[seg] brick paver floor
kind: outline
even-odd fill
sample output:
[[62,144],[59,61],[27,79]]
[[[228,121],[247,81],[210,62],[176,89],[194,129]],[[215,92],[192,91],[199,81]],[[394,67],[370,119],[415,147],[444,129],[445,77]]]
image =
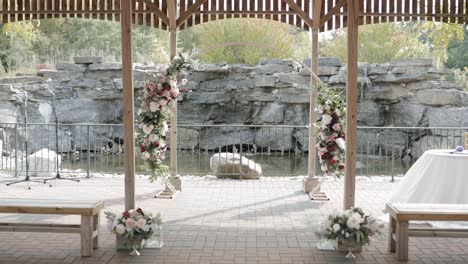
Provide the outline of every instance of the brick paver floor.
[[[354,263],[397,263],[395,255],[387,252],[387,228],[383,229],[382,234],[372,239],[372,243],[352,262],[345,259],[343,253],[317,250],[317,238],[314,234],[321,219],[334,208],[342,208],[343,180],[332,180],[325,182],[324,187],[331,199],[327,202],[310,201],[302,191],[300,179],[272,178],[253,181],[218,180],[210,178],[194,178],[188,177],[183,179],[183,191],[171,200],[154,199],[153,195],[162,188],[159,184],[150,183],[144,178],[137,179],[137,206],[162,213],[164,222],[164,247],[160,249],[144,249],[140,257],[129,257],[127,252],[117,252],[114,248],[114,237],[106,229],[106,221],[101,214],[103,235],[100,241],[100,247],[90,258],[80,258],[80,235],[70,234],[18,233],[0,232],[0,264],[33,263],[51,264],[58,263],[166,263],[170,264],[185,263],[205,263],[209,264],[236,263]],[[0,186],[0,197],[86,199],[103,199],[107,210],[119,211],[123,209],[124,193],[124,184],[122,176],[86,178],[79,183],[60,181],[52,188],[42,184],[32,184],[32,190],[27,190],[23,184],[6,187],[3,182]],[[446,238],[410,238],[409,263],[468,263],[468,239]],[[385,202],[395,184],[384,178],[360,178],[356,185],[357,204],[377,216],[382,216]],[[79,218],[44,215],[5,215],[0,215],[0,222],[8,220],[20,221],[77,223]]]

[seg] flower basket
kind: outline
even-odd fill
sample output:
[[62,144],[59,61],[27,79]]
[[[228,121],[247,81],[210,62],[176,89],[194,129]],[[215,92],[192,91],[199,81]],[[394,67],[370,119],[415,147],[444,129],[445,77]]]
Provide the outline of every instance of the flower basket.
[[355,252],[361,252],[362,250],[362,244],[352,240],[344,240],[340,239],[335,241],[336,243],[335,247],[337,252],[350,252],[348,251]]
[[162,223],[160,215],[153,216],[152,214],[145,213],[142,209],[138,208],[137,210],[132,210],[126,211],[118,215],[111,212],[105,212],[106,216],[109,220],[108,225],[112,232],[116,234],[116,249],[121,250],[133,250],[131,254],[134,255],[139,255],[138,250],[144,248],[162,248]]

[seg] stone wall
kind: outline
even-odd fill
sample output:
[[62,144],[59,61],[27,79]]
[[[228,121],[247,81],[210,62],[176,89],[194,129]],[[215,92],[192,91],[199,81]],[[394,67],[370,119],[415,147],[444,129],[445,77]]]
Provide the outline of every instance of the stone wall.
[[[278,124],[307,125],[309,106],[309,86],[310,72],[294,61],[269,59],[261,61],[257,66],[220,64],[216,65],[204,65],[187,77],[192,91],[179,100],[178,121],[184,124]],[[453,127],[468,126],[468,93],[463,91],[461,87],[442,80],[442,72],[435,68],[432,61],[427,59],[398,59],[385,64],[359,64],[359,126],[400,126],[405,127],[444,126]],[[122,123],[122,106],[121,63],[105,63],[99,57],[79,57],[72,63],[60,62],[52,69],[39,70],[35,76],[19,76],[0,79],[0,122],[22,122],[21,102],[23,95],[23,91],[27,91],[31,100],[27,111],[31,122],[53,122],[50,110],[51,96],[47,89],[51,89],[56,95],[58,116],[61,123]],[[202,132],[196,129],[181,129],[187,138],[181,140],[181,145],[200,147],[211,149],[224,146],[234,131],[212,131],[208,129]],[[319,76],[325,83],[344,88],[346,79],[346,67],[336,58],[320,58],[319,63]],[[134,69],[136,95],[140,91],[145,81],[154,77],[156,66],[135,64]],[[85,144],[78,139],[73,139],[73,126],[68,126],[63,133],[67,135],[65,141],[71,140],[75,143],[60,142],[71,148],[85,148]],[[284,136],[287,142],[296,141],[304,150],[307,143],[294,136],[304,131],[292,130]],[[247,134],[246,142],[255,142],[256,131]],[[403,138],[401,145],[401,150],[414,143]],[[199,138],[211,138],[206,142],[192,142]],[[379,148],[381,138],[373,143]],[[109,137],[105,132],[99,137]],[[304,61],[308,66],[311,61]],[[114,131],[117,135],[122,131]]]

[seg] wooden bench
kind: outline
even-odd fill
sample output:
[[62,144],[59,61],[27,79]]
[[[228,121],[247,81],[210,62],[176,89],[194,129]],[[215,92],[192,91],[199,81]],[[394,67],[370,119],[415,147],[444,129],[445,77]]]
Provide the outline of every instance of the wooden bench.
[[100,211],[104,206],[103,201],[86,201],[64,200],[42,199],[0,198],[0,213],[25,214],[49,214],[72,215],[81,215],[81,224],[53,224],[31,223],[18,223],[14,222],[0,223],[0,231],[23,232],[40,232],[63,233],[77,233],[81,235],[81,256],[91,256],[93,253],[93,248],[98,248],[98,243],[100,228]]
[[387,203],[387,210],[390,218],[389,229],[389,252],[396,252],[398,260],[408,260],[408,236],[427,236],[450,237],[468,237],[467,229],[447,229],[433,228],[430,226],[421,226],[417,227],[409,226],[409,221],[468,221],[468,204],[411,204]]

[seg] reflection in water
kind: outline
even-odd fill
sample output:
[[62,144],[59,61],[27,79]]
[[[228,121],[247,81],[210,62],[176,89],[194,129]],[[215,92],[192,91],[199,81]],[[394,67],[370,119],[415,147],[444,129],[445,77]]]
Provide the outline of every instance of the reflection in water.
[[[298,155],[290,154],[283,155],[274,152],[270,155],[248,155],[247,157],[262,166],[263,176],[269,176],[273,177],[284,176],[288,176],[307,175],[307,154],[302,154]],[[382,175],[390,176],[404,174],[409,168],[413,162],[390,157],[380,156],[373,157],[369,156],[362,157],[358,156],[357,163],[357,175],[369,176]],[[89,160],[85,155],[75,160],[64,160],[62,163],[62,169],[87,171],[105,173],[124,173],[123,153],[113,155],[101,155],[91,156]],[[210,165],[210,157],[215,153],[211,152],[204,152],[178,151],[178,172],[182,175],[204,175],[211,174]],[[146,171],[145,165],[137,158],[137,171],[141,173]],[[164,162],[169,165],[169,158]],[[317,174],[323,174],[317,170]]]

